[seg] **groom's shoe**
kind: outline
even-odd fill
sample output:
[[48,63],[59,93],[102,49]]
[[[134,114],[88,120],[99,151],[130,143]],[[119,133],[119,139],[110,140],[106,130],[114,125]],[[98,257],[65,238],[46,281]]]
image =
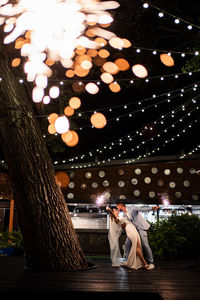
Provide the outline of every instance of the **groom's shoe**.
[[151,270],[155,268],[155,265],[151,263],[150,265],[149,263],[149,268],[147,269]]

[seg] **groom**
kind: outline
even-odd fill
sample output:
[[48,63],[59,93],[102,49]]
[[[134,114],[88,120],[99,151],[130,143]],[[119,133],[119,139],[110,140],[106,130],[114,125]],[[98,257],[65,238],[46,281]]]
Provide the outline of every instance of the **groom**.
[[[155,269],[152,251],[150,247],[148,242],[147,231],[149,229],[150,225],[143,217],[141,213],[139,212],[145,212],[153,210],[156,210],[160,207],[148,207],[142,208],[135,206],[128,209],[124,203],[123,202],[119,202],[118,201],[117,206],[118,211],[122,211],[135,226],[139,233],[141,240],[143,250],[146,257],[147,262],[149,265],[149,269]],[[125,242],[126,252],[126,258],[128,258],[131,246],[131,240],[127,237]]]

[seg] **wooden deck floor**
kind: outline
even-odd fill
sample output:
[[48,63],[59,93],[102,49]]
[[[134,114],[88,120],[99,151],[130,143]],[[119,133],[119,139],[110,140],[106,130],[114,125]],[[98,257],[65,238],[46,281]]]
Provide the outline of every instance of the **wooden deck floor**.
[[87,259],[97,266],[91,270],[67,272],[35,272],[25,271],[23,267],[25,263],[24,258],[11,256],[12,257],[0,257],[0,296],[3,292],[24,293],[42,293],[54,293],[85,292],[89,293],[91,292],[114,293],[119,292],[130,293],[135,296],[135,299],[165,299],[163,300],[184,299],[191,300],[196,299],[200,299],[200,276],[199,272],[195,272],[188,269],[187,266],[195,262],[189,261],[162,261],[158,263],[156,269],[151,271],[141,270],[131,272],[121,267],[117,268],[112,268],[109,258],[89,258]]

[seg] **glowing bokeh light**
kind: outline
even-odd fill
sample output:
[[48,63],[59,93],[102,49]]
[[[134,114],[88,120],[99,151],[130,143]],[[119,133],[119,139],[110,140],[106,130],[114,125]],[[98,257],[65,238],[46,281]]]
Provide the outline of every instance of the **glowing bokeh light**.
[[60,184],[60,185],[62,188],[66,188],[68,185],[70,180],[66,172],[62,171],[59,171],[55,173],[55,178],[56,176],[57,180]]
[[69,121],[67,117],[65,116],[61,116],[57,118],[55,122],[55,128],[57,133],[62,134],[68,131],[69,129]]
[[81,105],[81,100],[77,97],[73,97],[71,98],[70,98],[69,102],[69,106],[74,109],[78,109]]
[[86,91],[91,94],[97,94],[99,92],[99,88],[95,83],[89,82],[91,83],[87,83],[85,87]]
[[49,91],[49,96],[54,99],[58,97],[60,93],[60,91],[59,87],[55,86],[52,86]]
[[133,66],[132,69],[133,73],[138,77],[140,78],[144,78],[148,76],[148,74],[147,70],[144,66],[140,64],[137,64]]
[[121,89],[120,85],[116,82],[113,82],[109,84],[109,87],[112,92],[116,93],[120,91]]
[[[118,8],[119,4],[115,1],[106,1],[104,2],[93,0],[18,0],[14,5],[12,1],[0,1],[0,8],[1,26],[5,23],[4,28],[4,32],[8,34],[4,39],[4,43],[8,44],[15,41],[15,48],[21,49],[21,55],[27,58],[24,68],[28,82],[34,82],[39,74],[49,78],[52,74],[51,66],[56,62],[60,62],[65,68],[71,68],[73,64],[73,58],[78,48],[78,54],[85,53],[86,49],[97,49],[107,44],[106,39],[109,39],[115,35],[105,30],[97,27],[106,24],[110,23],[114,20],[107,10]],[[38,102],[42,100],[42,90],[38,89],[33,91],[33,101]],[[94,41],[87,36],[88,25],[95,25]],[[77,76],[86,76],[89,70],[82,71],[78,66],[74,71]],[[55,92],[57,96],[51,95],[49,90],[49,95],[52,99],[58,97],[59,92]]]
[[69,141],[66,141],[66,145],[70,147],[73,147],[77,145],[79,141],[79,137],[77,133],[75,131],[71,131],[72,137]]
[[160,57],[161,62],[165,65],[169,67],[173,67],[175,63],[174,64],[174,60],[171,55],[164,53],[165,54],[161,54]]
[[49,123],[51,124],[55,123],[56,119],[60,116],[57,115],[59,114],[53,113],[49,115],[48,118]]
[[102,113],[95,113],[91,116],[90,120],[93,126],[96,128],[100,129],[106,126],[107,122],[107,121],[105,117]]
[[64,114],[67,116],[72,116],[74,113],[74,109],[72,107],[68,106],[64,109]]

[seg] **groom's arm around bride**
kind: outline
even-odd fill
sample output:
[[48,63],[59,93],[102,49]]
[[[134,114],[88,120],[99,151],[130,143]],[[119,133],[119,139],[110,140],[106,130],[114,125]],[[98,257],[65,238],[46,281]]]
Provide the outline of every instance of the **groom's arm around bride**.
[[[133,206],[128,210],[125,204],[121,202],[118,202],[117,207],[119,211],[123,211],[127,216],[132,223],[134,224],[138,231],[140,235],[143,251],[148,264],[149,264],[150,268],[154,268],[154,261],[152,251],[150,247],[148,242],[147,231],[149,229],[150,225],[144,218],[141,213],[141,212],[145,212],[153,210],[156,210],[160,207],[141,207]],[[125,243],[126,251],[126,257],[128,257],[131,246],[131,241],[127,238]]]

